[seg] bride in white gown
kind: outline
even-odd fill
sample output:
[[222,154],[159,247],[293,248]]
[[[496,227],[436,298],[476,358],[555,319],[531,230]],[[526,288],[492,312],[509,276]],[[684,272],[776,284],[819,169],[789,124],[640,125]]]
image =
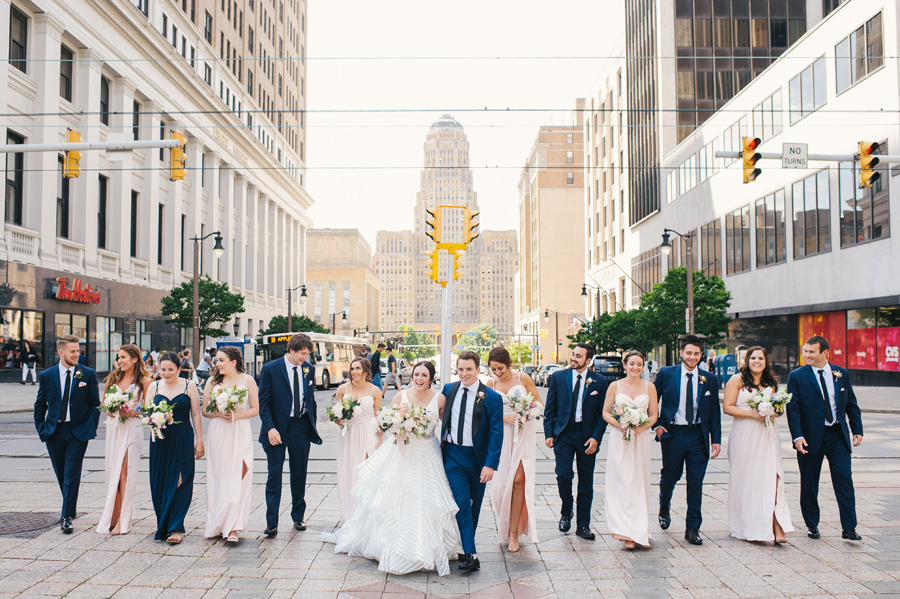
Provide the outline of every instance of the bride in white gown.
[[357,467],[357,481],[351,492],[358,502],[352,518],[334,533],[322,533],[323,541],[336,543],[335,552],[379,561],[379,570],[395,574],[404,574],[420,570],[432,570],[443,576],[449,574],[449,560],[458,550],[460,541],[455,515],[458,508],[451,492],[444,470],[439,438],[433,432],[441,430],[439,421],[446,399],[439,393],[430,389],[435,373],[433,363],[422,361],[414,367],[412,388],[395,395],[392,405],[408,404],[426,409],[433,423],[428,438],[413,438],[409,444],[401,448],[387,437],[382,446]]

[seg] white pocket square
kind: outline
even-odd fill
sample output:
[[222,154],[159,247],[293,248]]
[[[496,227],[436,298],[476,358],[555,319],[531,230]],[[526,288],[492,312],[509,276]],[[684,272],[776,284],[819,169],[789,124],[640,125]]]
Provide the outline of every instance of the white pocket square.
[[83,387],[87,385],[88,384],[84,382],[80,382],[78,386],[81,387]]
[[597,395],[598,393],[598,391],[594,391],[590,394],[593,395]]
[[710,393],[708,390],[705,394],[706,396],[710,395]]

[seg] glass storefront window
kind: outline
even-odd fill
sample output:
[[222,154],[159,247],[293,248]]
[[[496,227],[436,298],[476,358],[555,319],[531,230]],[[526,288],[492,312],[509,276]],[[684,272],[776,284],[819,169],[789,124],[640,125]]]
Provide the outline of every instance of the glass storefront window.
[[871,309],[847,310],[847,369],[876,370],[876,309]]
[[23,343],[27,341],[39,356],[43,356],[44,317],[43,313],[10,309],[0,310],[0,369],[17,369],[21,367],[19,354],[23,347]]
[[99,372],[107,372],[113,369],[118,349],[123,343],[123,335],[119,328],[119,322],[117,318],[101,317],[96,318],[95,352],[96,370]]
[[876,365],[878,370],[900,372],[900,306],[879,307],[876,312],[877,332],[876,331],[877,352]]

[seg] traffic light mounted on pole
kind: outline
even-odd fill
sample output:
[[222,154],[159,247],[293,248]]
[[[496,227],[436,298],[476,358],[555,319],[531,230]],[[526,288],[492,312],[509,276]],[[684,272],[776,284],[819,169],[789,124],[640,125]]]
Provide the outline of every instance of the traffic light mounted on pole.
[[474,232],[474,229],[478,227],[479,223],[474,221],[479,216],[479,211],[473,211],[468,208],[465,208],[464,213],[464,228],[463,233],[464,243],[469,244],[481,234]]
[[[82,156],[81,152],[77,150],[65,151],[64,168],[63,176],[66,178],[77,178],[81,172],[79,163]],[[72,130],[67,130],[66,143],[80,143],[82,140],[79,132]]]
[[742,138],[743,179],[744,184],[755,181],[761,172],[761,169],[757,168],[756,165],[762,155],[755,151],[761,143],[761,139],[746,136]]
[[170,181],[184,180],[186,176],[186,172],[185,165],[186,159],[185,155],[186,141],[183,134],[178,132],[172,131],[170,135],[170,139],[179,141],[179,146],[170,149]]
[[452,267],[452,277],[454,281],[459,279],[463,275],[461,267],[460,256],[458,256],[455,250],[450,250],[451,255],[453,260]]
[[874,171],[875,166],[879,165],[879,159],[873,155],[879,148],[878,142],[859,142],[859,188],[872,187],[874,182],[880,179],[880,173]]
[[429,270],[429,278],[438,283],[440,283],[439,262],[440,249],[436,248],[433,250],[426,253],[430,260],[428,264]]
[[426,230],[426,235],[436,243],[441,243],[442,213],[439,206],[436,210],[426,210],[426,212],[431,218],[426,220],[426,226],[432,230]]

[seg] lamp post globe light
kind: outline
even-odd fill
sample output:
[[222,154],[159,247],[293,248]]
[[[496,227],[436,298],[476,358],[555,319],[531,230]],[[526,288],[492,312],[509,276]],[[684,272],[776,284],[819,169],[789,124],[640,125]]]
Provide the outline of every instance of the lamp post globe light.
[[307,290],[305,284],[302,284],[295,287],[287,289],[288,311],[288,333],[292,333],[292,292],[298,289],[302,290],[301,291],[301,298],[307,297]]
[[341,312],[332,314],[332,333],[333,335],[337,334],[336,327],[336,320],[339,313],[341,317],[342,326],[347,324],[347,319],[346,310]]
[[200,259],[200,250],[202,241],[212,236],[215,236],[214,242],[213,255],[217,261],[224,255],[225,249],[222,243],[223,239],[220,231],[215,231],[201,237],[194,237],[190,238],[194,243],[194,264],[192,280],[193,287],[192,310],[192,356],[195,367],[199,365],[200,359],[200,327],[199,304],[199,281]]
[[665,228],[662,235],[662,242],[659,249],[662,255],[667,258],[672,253],[672,246],[670,240],[670,233],[675,234],[685,241],[687,269],[687,299],[686,322],[686,331],[689,335],[694,333],[694,315],[693,270],[692,243],[693,239],[691,235],[683,235],[672,229]]

